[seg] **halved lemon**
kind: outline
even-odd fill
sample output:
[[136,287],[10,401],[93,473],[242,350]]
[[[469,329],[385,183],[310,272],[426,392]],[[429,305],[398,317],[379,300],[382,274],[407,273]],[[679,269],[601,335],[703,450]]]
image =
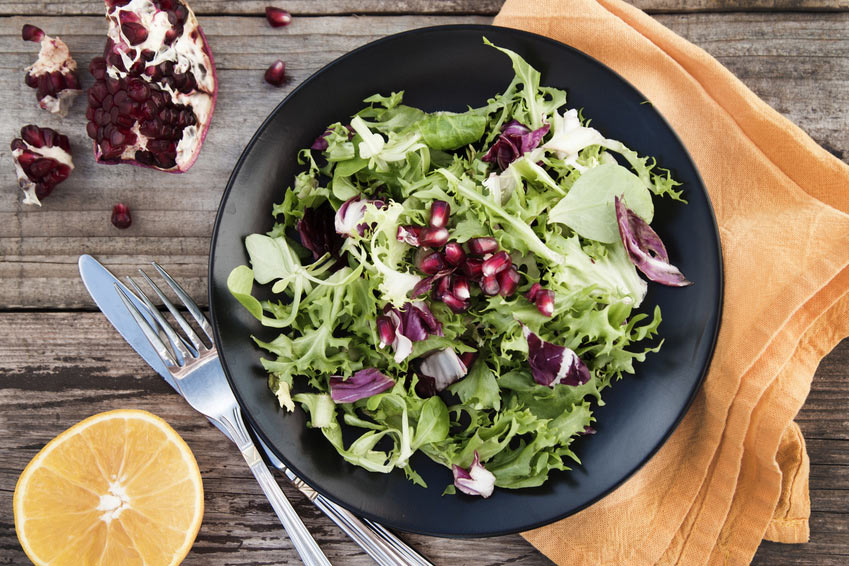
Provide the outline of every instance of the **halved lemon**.
[[191,548],[202,521],[203,511],[203,486],[197,463],[188,445],[164,420],[146,411],[134,410],[117,410],[97,414],[76,424],[48,443],[27,466],[18,480],[14,495],[14,514],[17,536],[28,557],[36,565],[73,566],[154,566],[179,564]]

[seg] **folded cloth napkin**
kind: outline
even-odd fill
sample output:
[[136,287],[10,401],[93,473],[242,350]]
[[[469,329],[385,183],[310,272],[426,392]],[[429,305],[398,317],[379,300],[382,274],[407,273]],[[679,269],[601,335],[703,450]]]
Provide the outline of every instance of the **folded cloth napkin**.
[[656,456],[618,490],[589,508],[560,522],[525,533],[526,538],[556,563],[573,565],[748,564],[763,538],[788,543],[807,541],[809,534],[808,460],[802,435],[793,420],[809,392],[812,376],[820,359],[849,332],[849,168],[820,147],[799,128],[769,107],[712,57],[636,9],[618,0],[507,0],[494,23],[550,36],[601,60],[635,85],[670,122],[692,155],[706,183],[719,225],[725,270],[724,310],[716,351],[703,388],[682,423]]

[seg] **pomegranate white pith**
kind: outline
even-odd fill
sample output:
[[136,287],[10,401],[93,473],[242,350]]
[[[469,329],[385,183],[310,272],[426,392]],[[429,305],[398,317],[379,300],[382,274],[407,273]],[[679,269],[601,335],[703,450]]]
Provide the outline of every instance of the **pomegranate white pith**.
[[182,172],[190,168],[199,152],[213,113],[217,92],[217,81],[211,53],[195,16],[186,3],[179,0],[106,0],[106,15],[109,27],[104,57],[93,60],[90,69],[96,81],[89,91],[89,100],[87,133],[95,141],[96,160],[105,163],[128,162],[172,172]]

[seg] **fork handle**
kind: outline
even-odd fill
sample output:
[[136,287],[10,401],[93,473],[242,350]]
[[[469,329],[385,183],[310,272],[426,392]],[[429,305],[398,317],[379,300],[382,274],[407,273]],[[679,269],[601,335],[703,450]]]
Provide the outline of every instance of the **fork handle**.
[[313,503],[330,518],[381,566],[433,566],[433,564],[381,526],[364,519],[360,519],[348,511],[317,493]]
[[283,526],[305,566],[331,566],[331,564],[293,508],[261,457],[259,452],[248,433],[239,408],[235,406],[228,418],[219,419],[226,429],[231,439],[237,446]]
[[242,454],[256,479],[282,524],[305,566],[331,566],[330,562],[324,554],[280,488],[262,459],[256,447],[248,438],[249,445],[244,447],[240,446]]

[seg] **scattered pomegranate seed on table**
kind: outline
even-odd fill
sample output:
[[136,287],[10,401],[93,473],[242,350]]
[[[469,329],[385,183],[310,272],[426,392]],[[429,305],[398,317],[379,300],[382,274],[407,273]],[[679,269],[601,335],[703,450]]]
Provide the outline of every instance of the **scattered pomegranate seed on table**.
[[274,86],[278,87],[282,86],[285,81],[285,63],[280,60],[276,60],[266,71],[264,77],[266,82]]
[[291,23],[292,17],[290,12],[276,7],[269,6],[265,8],[267,21],[274,28],[287,26]]
[[120,229],[126,229],[131,225],[132,221],[129,208],[125,204],[119,203],[114,205],[111,218],[111,221],[114,226]]

